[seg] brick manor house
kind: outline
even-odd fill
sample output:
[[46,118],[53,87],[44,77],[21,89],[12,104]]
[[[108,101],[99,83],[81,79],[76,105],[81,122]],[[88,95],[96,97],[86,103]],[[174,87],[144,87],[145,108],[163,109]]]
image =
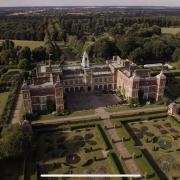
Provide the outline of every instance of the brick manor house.
[[82,63],[79,65],[66,65],[62,66],[58,65],[51,65],[50,60],[48,65],[37,65],[36,72],[36,76],[33,81],[29,86],[25,81],[22,86],[22,91],[24,103],[25,111],[27,113],[31,113],[45,111],[47,108],[47,102],[49,101],[53,102],[56,106],[56,111],[64,111],[64,94],[67,94],[71,92],[89,92],[107,90],[119,90],[127,99],[131,98],[137,100],[140,94],[145,99],[153,99],[157,101],[161,99],[164,95],[164,91],[166,82],[166,78],[162,71],[156,76],[151,76],[150,69],[141,69],[135,64],[126,59],[127,60],[122,59],[118,56],[114,56],[112,60],[107,60],[105,65],[100,65],[90,64],[88,55],[85,51],[82,58]]

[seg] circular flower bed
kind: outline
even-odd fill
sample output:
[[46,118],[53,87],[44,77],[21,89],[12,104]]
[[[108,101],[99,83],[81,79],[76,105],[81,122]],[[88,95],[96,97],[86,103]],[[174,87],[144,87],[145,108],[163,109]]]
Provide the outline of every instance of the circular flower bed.
[[69,164],[75,164],[79,162],[80,162],[81,159],[79,155],[75,154],[70,154],[66,156],[66,162]]
[[159,139],[158,143],[160,147],[161,148],[165,150],[169,149],[173,146],[172,145],[170,138],[166,137],[161,138]]

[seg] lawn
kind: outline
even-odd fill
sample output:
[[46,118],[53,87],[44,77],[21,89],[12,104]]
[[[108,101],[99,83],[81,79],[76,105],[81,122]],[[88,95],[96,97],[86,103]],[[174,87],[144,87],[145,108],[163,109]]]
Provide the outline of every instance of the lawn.
[[129,110],[136,110],[145,108],[149,108],[160,107],[163,105],[149,104],[151,105],[145,105],[140,107],[132,108],[128,107],[130,106],[121,106],[107,107],[105,109],[106,111],[111,113],[115,112],[119,112]]
[[176,34],[180,32],[180,28],[176,27],[173,27],[169,28],[163,28],[161,29],[163,34]]
[[37,120],[46,120],[59,119],[73,117],[82,116],[95,115],[95,110],[83,110],[81,111],[75,111],[67,115],[61,116],[55,116],[51,114],[44,115],[40,115]]
[[174,177],[179,176],[180,166],[180,154],[178,149],[180,146],[180,139],[179,134],[180,130],[180,126],[177,122],[170,118],[162,118],[160,119],[156,119],[148,121],[133,122],[129,123],[130,127],[138,139],[139,139],[142,144],[143,148],[147,149],[148,151],[152,156],[154,160],[158,165],[161,170],[166,174],[169,179],[171,179]]
[[[80,127],[69,129],[62,131],[63,130],[55,131],[48,131],[48,127],[45,131],[38,132],[37,137],[37,158],[39,173],[49,173],[56,174],[54,173],[63,174],[67,173],[82,174],[88,174],[93,173],[108,174],[118,173],[117,168],[115,164],[108,151],[106,151],[106,145],[102,136],[100,132],[96,126],[88,126],[86,127]],[[59,127],[62,128],[62,126]]]
[[[40,46],[44,46],[44,41],[35,41],[21,40],[12,40],[15,44],[15,46],[24,46],[22,47],[27,46],[31,49],[33,49]],[[0,43],[3,41],[5,40],[0,40]]]
[[2,92],[4,93],[0,93],[0,116],[1,116],[4,110],[8,97],[10,92]]
[[25,111],[24,106],[23,99],[21,99],[21,104],[19,113],[20,121],[23,121],[24,119]]

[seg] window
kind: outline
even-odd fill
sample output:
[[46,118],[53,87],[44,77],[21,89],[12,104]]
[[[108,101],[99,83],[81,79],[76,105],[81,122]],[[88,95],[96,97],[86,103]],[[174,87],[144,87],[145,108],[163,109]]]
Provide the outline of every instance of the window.
[[24,95],[24,99],[27,99],[28,98],[28,94],[26,93],[24,93],[23,97]]
[[46,96],[42,96],[41,98],[40,96],[40,100],[41,104],[46,104],[46,100],[47,100]]

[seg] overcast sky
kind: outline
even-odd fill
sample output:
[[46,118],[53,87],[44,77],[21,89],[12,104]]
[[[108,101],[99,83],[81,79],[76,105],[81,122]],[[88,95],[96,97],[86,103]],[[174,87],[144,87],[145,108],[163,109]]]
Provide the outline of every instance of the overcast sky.
[[0,0],[0,6],[109,6],[132,6],[180,6],[180,0]]

